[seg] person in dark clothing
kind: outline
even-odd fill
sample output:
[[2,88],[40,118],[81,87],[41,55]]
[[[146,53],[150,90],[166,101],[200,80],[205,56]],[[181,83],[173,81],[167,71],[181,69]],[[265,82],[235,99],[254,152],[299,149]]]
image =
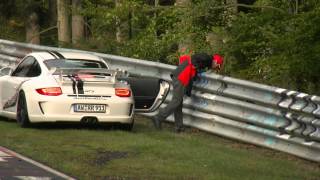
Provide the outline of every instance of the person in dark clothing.
[[152,118],[154,125],[157,129],[161,129],[161,122],[167,118],[170,114],[174,113],[175,127],[175,132],[180,132],[184,130],[183,123],[183,115],[182,110],[183,102],[183,98],[185,94],[190,97],[192,89],[193,83],[198,77],[198,73],[204,72],[209,69],[212,69],[218,71],[222,68],[223,64],[223,57],[217,54],[211,56],[205,53],[198,53],[191,56],[189,55],[184,55],[179,58],[179,64],[175,70],[171,74],[173,89],[172,94],[172,98],[168,105],[165,108],[161,109],[157,115]]

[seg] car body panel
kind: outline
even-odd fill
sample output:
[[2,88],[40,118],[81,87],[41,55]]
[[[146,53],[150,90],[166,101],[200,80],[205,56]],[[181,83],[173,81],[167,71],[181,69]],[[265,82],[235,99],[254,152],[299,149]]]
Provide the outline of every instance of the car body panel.
[[[78,122],[92,118],[94,118],[99,122],[118,122],[128,124],[133,123],[133,119],[134,111],[145,112],[152,112],[158,108],[165,98],[169,90],[169,83],[160,79],[147,80],[143,78],[131,80],[133,78],[123,77],[119,78],[119,72],[115,70],[109,70],[107,65],[103,59],[93,55],[79,53],[37,52],[29,54],[21,60],[11,74],[0,77],[0,115],[14,119],[16,118],[17,106],[19,99],[19,94],[23,92],[26,100],[28,115],[30,122],[48,122],[67,121]],[[90,62],[96,63],[97,62],[105,64],[104,68],[70,68],[50,67],[44,63],[50,60],[56,60],[61,58],[67,62],[72,61],[72,63],[77,61]],[[60,87],[62,91],[62,95],[54,96],[45,95],[37,93],[37,89],[50,88],[53,87]],[[120,97],[116,95],[115,90],[118,89],[128,89],[134,92],[128,97]],[[140,86],[146,85],[147,81],[153,90],[153,93],[146,93],[145,98],[142,94]],[[145,101],[148,98],[148,106],[141,106]],[[135,110],[135,103],[140,107]],[[22,68],[26,64],[26,68]],[[137,93],[137,97],[133,96]]]

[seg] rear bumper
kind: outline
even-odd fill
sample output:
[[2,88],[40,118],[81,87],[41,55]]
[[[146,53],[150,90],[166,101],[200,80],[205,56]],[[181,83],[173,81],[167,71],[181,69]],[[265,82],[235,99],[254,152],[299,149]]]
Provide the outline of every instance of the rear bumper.
[[38,115],[29,115],[30,122],[36,123],[37,122],[80,122],[84,119],[90,117],[96,118],[98,123],[107,123],[105,122],[112,123],[122,123],[126,124],[134,122],[133,121],[133,116],[100,116],[87,114],[85,115],[71,115],[67,116],[55,115],[48,116]]
[[[47,96],[37,95],[32,98],[27,99],[28,114],[30,122],[80,122],[82,119],[90,117],[91,118],[95,118],[99,122],[109,122],[126,123],[130,123],[133,121],[134,107],[134,102],[132,97],[123,98],[115,96],[104,98],[85,98],[69,97],[64,95],[58,96],[53,96],[49,97]],[[103,104],[107,107],[105,113],[94,113],[74,112],[74,104]]]

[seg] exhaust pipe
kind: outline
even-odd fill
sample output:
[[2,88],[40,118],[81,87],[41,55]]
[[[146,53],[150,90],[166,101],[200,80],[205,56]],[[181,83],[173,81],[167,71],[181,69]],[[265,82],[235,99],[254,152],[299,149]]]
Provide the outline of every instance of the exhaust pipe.
[[98,119],[95,117],[90,116],[87,116],[83,117],[80,121],[81,123],[90,124],[97,124],[98,123]]

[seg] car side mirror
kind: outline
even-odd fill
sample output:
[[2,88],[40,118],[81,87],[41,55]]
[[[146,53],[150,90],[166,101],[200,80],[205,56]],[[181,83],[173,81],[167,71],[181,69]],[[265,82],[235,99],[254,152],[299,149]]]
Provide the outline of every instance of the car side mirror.
[[1,68],[0,71],[0,76],[10,75],[12,73],[13,69],[10,67],[3,67],[5,68]]

